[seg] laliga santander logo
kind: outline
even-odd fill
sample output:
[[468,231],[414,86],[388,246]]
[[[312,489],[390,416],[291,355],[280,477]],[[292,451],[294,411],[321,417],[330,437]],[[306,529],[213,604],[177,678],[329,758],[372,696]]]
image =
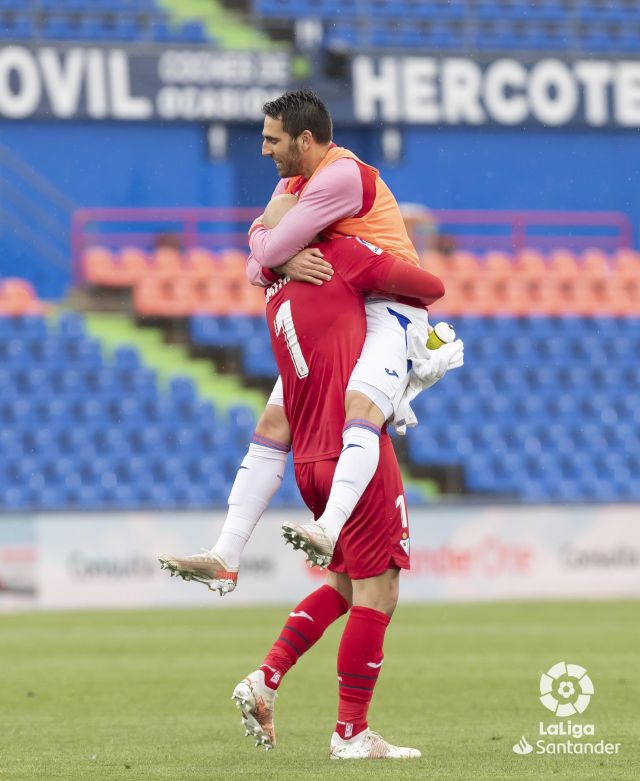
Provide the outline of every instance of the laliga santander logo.
[[534,754],[539,755],[616,755],[620,753],[621,742],[609,742],[602,738],[598,740],[582,740],[595,735],[595,725],[591,723],[583,723],[579,719],[575,724],[571,719],[561,720],[566,717],[584,713],[594,693],[594,686],[585,668],[579,665],[558,662],[540,677],[540,702],[560,720],[547,723],[540,721],[535,746],[531,745],[524,736],[511,748],[514,753],[520,755]]
[[540,679],[540,702],[558,717],[565,717],[584,712],[589,704],[591,697],[594,693],[593,683],[587,673],[586,669],[578,665],[559,662],[551,667]]

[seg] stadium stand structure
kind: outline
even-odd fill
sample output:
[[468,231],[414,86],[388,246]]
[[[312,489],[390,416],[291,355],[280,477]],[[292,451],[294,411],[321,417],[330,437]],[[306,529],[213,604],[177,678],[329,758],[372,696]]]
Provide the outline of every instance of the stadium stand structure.
[[31,0],[22,3],[10,0],[0,0],[0,38],[9,38],[14,40],[39,39],[66,41],[112,41],[131,42],[135,41],[195,43],[215,42],[198,19],[192,18],[178,23],[165,8],[152,0]]
[[198,44],[216,45],[228,48],[248,48],[254,50],[271,48],[271,42],[265,34],[245,24],[233,13],[214,0],[0,0],[0,39],[17,41],[40,40],[91,42],[134,42]]
[[21,316],[42,315],[49,311],[50,305],[38,299],[36,292],[29,281],[18,278],[0,279],[0,316]]
[[[467,346],[465,368],[414,401],[421,424],[403,443],[413,476],[432,477],[447,469],[462,473],[466,493],[515,496],[527,501],[623,501],[640,499],[640,404],[637,356],[640,352],[640,253],[625,248],[609,253],[593,248],[582,252],[523,250],[514,257],[504,252],[424,254],[425,265],[444,278],[448,294],[432,310],[432,321],[450,316]],[[151,329],[137,328],[128,320],[97,322],[98,315],[63,314],[55,327],[42,316],[50,309],[24,280],[4,280],[0,287],[0,420],[0,506],[5,509],[116,508],[222,505],[253,428],[259,404],[225,403],[238,392],[231,389],[223,400],[210,394],[197,374],[173,376],[189,367],[174,356],[156,361],[142,338]],[[181,253],[166,247],[153,251],[88,247],[84,255],[85,283],[99,295],[108,289],[133,291],[130,302],[140,322],[179,323],[195,354],[235,356],[235,367],[253,384],[267,387],[277,374],[263,317],[263,291],[245,284],[243,255],[234,250],[216,252],[200,247]],[[275,506],[300,503],[291,468]],[[412,503],[424,501],[424,491],[410,489]],[[220,384],[214,376],[208,389]]]
[[436,0],[428,3],[416,0],[253,0],[252,10],[255,18],[262,19],[266,27],[302,19],[317,19],[323,24],[324,45],[329,48],[418,48],[452,50],[569,50],[579,52],[635,52],[640,50],[640,7],[632,0],[536,0]]
[[216,45],[227,48],[261,50],[277,47],[276,40],[295,40],[294,24],[299,20],[316,20],[322,25],[322,42],[325,48],[343,50],[347,48],[470,50],[525,50],[634,53],[640,51],[640,7],[632,0],[536,0],[435,0],[427,3],[416,0],[255,0],[241,3],[210,0],[11,0],[0,0],[0,39],[18,41],[35,40],[175,43]]
[[[630,249],[620,249],[612,253],[593,248],[578,253],[562,248],[546,254],[534,249],[525,249],[515,255],[499,251],[490,251],[483,254],[461,251],[446,255],[433,252],[424,253],[423,260],[426,268],[443,279],[447,290],[444,306],[449,315],[572,315],[607,314],[620,316],[640,314],[640,254]],[[126,247],[118,252],[99,245],[86,248],[82,260],[84,277],[90,285],[118,288],[133,288],[134,309],[139,316],[187,317],[193,314],[230,315],[263,315],[264,297],[261,289],[247,285],[245,275],[245,255],[239,250],[228,250],[217,253],[204,248],[195,248],[182,253],[165,247],[148,253],[137,247]],[[437,313],[442,305],[437,303],[432,309]]]
[[463,465],[467,490],[481,493],[504,492],[531,501],[619,501],[640,499],[640,402],[637,357],[640,346],[640,319],[636,317],[460,317],[455,323],[465,342],[465,366],[463,372],[453,372],[444,383],[416,400],[416,415],[427,424],[424,433],[410,431],[408,442],[411,461],[424,464],[452,463]]
[[161,248],[150,254],[136,247],[125,247],[119,252],[111,252],[107,247],[91,247],[85,252],[83,262],[85,280],[93,285],[116,288],[133,288],[135,313],[145,317],[186,317],[197,311],[219,314],[237,313],[258,315],[264,312],[264,295],[260,289],[247,284],[245,273],[245,254],[235,249],[215,253],[203,248],[195,248],[183,254],[168,248]]
[[[430,474],[431,467],[461,467],[467,492],[512,495],[531,501],[621,501],[640,498],[639,470],[640,430],[637,356],[640,352],[640,253],[626,248],[610,253],[591,248],[578,253],[559,249],[546,254],[536,250],[523,250],[514,257],[496,250],[480,256],[463,250],[448,256],[427,252],[424,265],[445,280],[446,297],[432,308],[432,319],[451,317],[467,346],[465,371],[451,373],[444,384],[421,396],[414,404],[423,426],[407,435],[409,462],[418,474]],[[206,308],[202,299],[193,298],[189,321],[190,341],[203,348],[234,349],[242,355],[242,371],[255,380],[269,380],[276,374],[263,317],[254,315],[253,306],[242,311],[240,298],[230,305],[235,285],[243,267],[243,258],[203,253],[208,269],[238,263],[237,273],[223,272],[219,278],[221,307]],[[175,279],[188,280],[194,255],[176,256],[172,260]],[[147,276],[168,271],[152,254],[142,257]],[[122,259],[109,253],[110,275]],[[447,414],[432,415],[433,409],[446,410]],[[176,314],[169,306],[166,317]]]
[[[224,505],[233,479],[255,425],[255,411],[242,404],[233,405],[224,413],[199,396],[196,384],[188,377],[175,376],[164,387],[134,347],[122,346],[108,357],[98,340],[88,335],[83,317],[70,313],[62,315],[54,327],[39,315],[0,317],[0,473],[0,510],[47,509],[111,509],[207,507]],[[273,506],[301,504],[292,469],[288,469]]]
[[[636,364],[640,348],[640,317],[579,317],[566,315],[559,317],[460,316],[454,319],[457,331],[465,342],[465,370],[451,373],[442,384],[419,396],[413,405],[422,425],[407,434],[408,456],[415,473],[431,475],[430,467],[463,468],[465,492],[514,496],[531,501],[619,501],[640,499],[640,370]],[[191,337],[197,344],[219,347],[232,344],[243,350],[245,372],[260,376],[272,376],[272,360],[263,324],[246,317],[194,316],[191,320]]]

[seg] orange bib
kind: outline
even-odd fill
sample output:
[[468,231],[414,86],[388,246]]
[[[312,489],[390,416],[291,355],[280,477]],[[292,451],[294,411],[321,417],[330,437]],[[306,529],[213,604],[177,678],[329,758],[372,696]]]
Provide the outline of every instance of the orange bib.
[[353,159],[359,167],[363,186],[363,207],[356,215],[339,220],[322,231],[322,235],[328,239],[344,236],[356,236],[369,242],[400,259],[419,265],[418,255],[409,237],[398,205],[393,195],[375,168],[364,163],[348,149],[333,145],[330,149],[308,181],[301,176],[290,178],[286,186],[285,192],[301,195],[311,179],[327,166],[339,159],[346,158]]

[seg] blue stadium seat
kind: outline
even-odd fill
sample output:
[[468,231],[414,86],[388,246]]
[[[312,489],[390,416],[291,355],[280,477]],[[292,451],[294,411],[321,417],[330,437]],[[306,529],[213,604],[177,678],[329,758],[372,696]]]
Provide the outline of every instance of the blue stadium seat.
[[186,43],[198,44],[199,43],[211,42],[212,40],[201,23],[197,21],[189,21],[182,24],[179,33],[179,40]]
[[34,33],[33,23],[31,17],[23,13],[19,13],[12,17],[4,17],[0,19],[0,39],[11,40],[23,40],[30,39]]

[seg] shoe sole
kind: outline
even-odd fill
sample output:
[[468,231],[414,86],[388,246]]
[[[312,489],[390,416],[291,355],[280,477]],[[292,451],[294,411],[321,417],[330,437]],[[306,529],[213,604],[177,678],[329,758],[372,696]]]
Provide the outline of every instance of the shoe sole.
[[418,759],[422,757],[421,751],[414,749],[417,753],[408,755],[395,755],[391,754],[383,757],[378,757],[350,755],[341,753],[334,753],[333,749],[330,749],[330,759],[335,760],[357,761],[358,760],[377,760],[381,759],[398,760]]
[[158,557],[162,569],[167,569],[172,577],[180,576],[184,581],[194,581],[206,585],[210,591],[217,592],[222,596],[233,591],[236,585],[234,581],[227,579],[209,579],[203,578],[197,574],[187,570],[181,569],[173,560]]
[[290,526],[284,524],[281,531],[282,536],[287,544],[291,544],[295,550],[301,549],[307,556],[307,561],[314,565],[324,569],[328,566],[332,557],[326,554],[319,553],[306,537]]
[[256,719],[252,711],[255,707],[255,699],[249,686],[242,682],[235,687],[231,699],[235,702],[236,706],[242,713],[241,723],[245,728],[245,737],[252,736],[256,738],[256,747],[263,747],[267,750],[273,749],[274,745],[270,737]]

